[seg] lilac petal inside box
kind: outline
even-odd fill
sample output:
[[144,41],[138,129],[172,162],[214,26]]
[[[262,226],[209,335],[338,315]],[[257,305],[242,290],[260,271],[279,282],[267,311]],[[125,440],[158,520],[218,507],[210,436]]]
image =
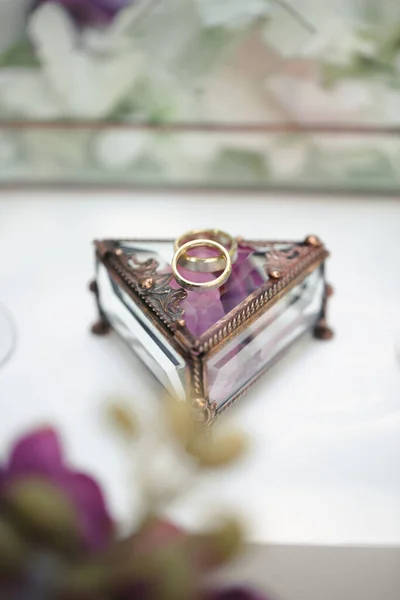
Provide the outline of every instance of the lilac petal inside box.
[[[173,241],[111,240],[96,242],[96,280],[91,286],[96,295],[100,318],[94,329],[95,333],[105,332],[112,328],[117,331],[169,392],[180,399],[193,401],[207,421],[211,421],[237,399],[251,385],[305,332],[312,331],[321,339],[329,339],[330,331],[326,324],[326,310],[329,287],[325,281],[325,263],[328,253],[322,243],[313,235],[302,242],[240,241],[238,255],[229,279],[221,288],[200,293],[181,288],[172,275]],[[182,275],[200,282],[210,280],[219,274],[192,273],[182,268]],[[208,250],[199,249],[198,256],[203,256]]]

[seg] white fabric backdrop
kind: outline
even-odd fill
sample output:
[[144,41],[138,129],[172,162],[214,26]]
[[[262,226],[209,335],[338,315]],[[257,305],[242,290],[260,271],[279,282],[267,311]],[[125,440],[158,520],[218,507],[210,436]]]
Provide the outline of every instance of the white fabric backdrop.
[[87,329],[95,317],[93,299],[86,289],[93,272],[92,238],[174,236],[190,228],[216,225],[242,236],[302,239],[308,233],[318,233],[332,252],[327,275],[336,289],[330,308],[330,320],[337,333],[335,340],[326,344],[306,339],[244,398],[230,414],[253,437],[253,450],[245,461],[226,474],[203,479],[176,513],[181,522],[194,525],[205,508],[233,508],[244,513],[255,541],[318,544],[400,544],[400,366],[396,358],[395,341],[400,335],[400,295],[399,264],[400,202],[393,200],[279,198],[169,195],[25,193],[2,193],[0,204],[0,299],[12,310],[18,326],[18,349],[8,364],[0,370],[0,455],[14,435],[35,424],[54,423],[62,428],[70,459],[95,473],[105,485],[112,506],[122,521],[129,518],[135,495],[129,479],[129,457],[105,428],[100,409],[110,393],[131,394],[148,407],[159,393],[159,386],[115,336],[101,339],[91,337]]

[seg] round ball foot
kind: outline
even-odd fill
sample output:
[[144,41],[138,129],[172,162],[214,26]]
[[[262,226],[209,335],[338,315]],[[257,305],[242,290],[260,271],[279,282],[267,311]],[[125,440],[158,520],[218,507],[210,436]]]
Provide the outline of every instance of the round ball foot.
[[334,333],[332,329],[327,325],[325,321],[322,321],[316,325],[313,332],[314,338],[320,340],[326,341],[330,340],[334,337]]
[[94,335],[101,336],[105,335],[109,333],[111,328],[108,322],[104,320],[99,320],[92,326],[91,330]]
[[326,294],[327,298],[331,297],[334,293],[334,289],[333,289],[332,285],[328,284],[326,286]]
[[89,285],[89,289],[91,293],[97,294],[98,292],[98,288],[96,280],[92,280]]

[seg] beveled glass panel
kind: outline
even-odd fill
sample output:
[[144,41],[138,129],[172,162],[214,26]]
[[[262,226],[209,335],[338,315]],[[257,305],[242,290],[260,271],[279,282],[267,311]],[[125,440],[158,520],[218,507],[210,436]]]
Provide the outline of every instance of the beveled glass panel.
[[186,399],[185,386],[185,360],[174,349],[140,309],[136,305],[124,289],[119,286],[113,281],[104,265],[99,263],[97,269],[97,281],[101,306],[109,323],[120,335],[145,364],[167,390],[173,395],[181,399]]
[[210,402],[216,402],[219,408],[256,376],[258,372],[271,362],[298,337],[307,330],[312,328],[319,316],[324,292],[324,281],[321,268],[311,274],[299,285],[294,288],[243,332],[226,345],[208,361],[207,367]]

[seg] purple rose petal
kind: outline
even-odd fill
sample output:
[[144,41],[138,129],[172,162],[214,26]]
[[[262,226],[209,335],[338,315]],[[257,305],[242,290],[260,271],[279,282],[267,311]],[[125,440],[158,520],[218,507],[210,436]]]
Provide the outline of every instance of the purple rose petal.
[[247,248],[239,248],[238,257],[232,269],[232,275],[221,290],[221,300],[226,314],[234,309],[238,304],[244,300],[259,287],[264,283],[264,279],[258,270],[253,267],[252,256],[253,252]]
[[39,475],[47,477],[56,476],[65,469],[63,462],[61,447],[57,436],[54,430],[50,428],[44,428],[24,437],[18,441],[12,450],[6,473],[9,476],[15,477],[21,475]]
[[194,336],[200,336],[204,333],[226,314],[221,302],[218,290],[211,290],[207,292],[188,292],[188,297],[182,302],[182,306],[185,310],[185,318],[188,329]]
[[[252,259],[254,251],[247,247],[239,246],[237,259],[232,268],[232,273],[229,279],[221,288],[203,292],[188,291],[187,298],[180,303],[185,312],[185,321],[190,332],[197,337],[202,335],[264,283],[265,279],[255,266]],[[220,273],[208,273],[194,272],[184,268],[178,270],[185,279],[199,283],[207,282],[217,277]],[[205,258],[217,255],[214,250],[207,248],[194,248],[189,255]],[[170,285],[174,290],[181,287],[173,278]],[[172,273],[169,266],[164,269],[159,273]]]
[[63,460],[62,451],[59,439],[55,431],[50,428],[45,428],[28,435],[19,440],[12,450],[7,467],[0,470],[0,489],[18,479],[25,477],[38,477],[48,480],[58,487],[70,498],[78,513],[81,525],[82,540],[86,548],[93,550],[102,549],[111,539],[113,531],[113,524],[108,512],[102,492],[96,482],[88,476],[68,469]]
[[239,265],[246,261],[248,259],[254,254],[254,250],[250,248],[245,246],[239,245],[238,249],[237,260],[235,261],[235,265]]
[[[195,336],[200,336],[219,320],[225,313],[221,302],[219,290],[215,289],[204,292],[187,291],[187,298],[182,301],[180,305],[185,312],[185,317],[186,324],[190,332]],[[199,273],[193,272],[184,268],[180,268],[179,271],[184,278],[199,283],[207,282],[216,278],[217,274]],[[181,286],[177,283],[175,279],[172,279],[170,284],[173,289],[179,289]],[[161,272],[165,273],[171,273],[171,269],[169,266]]]
[[100,488],[94,480],[85,474],[79,473],[67,472],[55,482],[64,490],[78,510],[80,521],[82,536],[85,543],[85,546],[93,550],[102,550],[107,546],[111,539],[113,528],[113,523],[108,513],[104,498]]

